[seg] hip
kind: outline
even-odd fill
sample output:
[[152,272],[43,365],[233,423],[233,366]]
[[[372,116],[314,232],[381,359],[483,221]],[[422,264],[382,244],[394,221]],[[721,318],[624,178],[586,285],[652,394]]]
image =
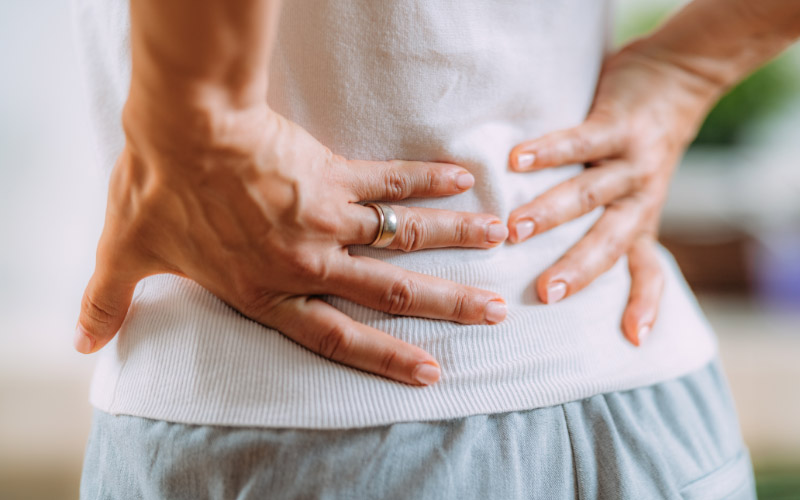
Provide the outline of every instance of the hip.
[[499,498],[728,499],[755,499],[751,463],[742,441],[731,395],[718,361],[713,361],[703,368],[679,378],[636,389],[603,394],[550,407],[429,422],[408,422],[364,428],[329,430],[257,428],[181,424],[130,416],[114,416],[96,410],[85,460],[80,498],[423,498]]
[[[102,411],[177,422],[245,426],[330,429],[373,426],[406,421],[446,420],[471,415],[507,412],[551,406],[599,394],[635,388],[678,377],[703,366],[713,357],[716,347],[714,337],[673,261],[664,253],[665,284],[659,317],[647,342],[638,349],[624,339],[619,327],[627,296],[628,274],[624,260],[580,293],[551,306],[538,303],[529,288],[533,277],[519,271],[513,260],[501,259],[489,266],[474,262],[459,264],[471,270],[467,281],[482,286],[481,279],[493,279],[510,306],[506,320],[498,325],[459,325],[447,322],[388,315],[333,297],[328,300],[349,316],[430,352],[443,368],[440,382],[428,387],[407,386],[337,364],[305,350],[276,331],[245,318],[193,282],[166,274],[144,280],[115,343],[102,351],[92,386],[92,403]],[[447,278],[450,271],[442,270],[436,273]]]

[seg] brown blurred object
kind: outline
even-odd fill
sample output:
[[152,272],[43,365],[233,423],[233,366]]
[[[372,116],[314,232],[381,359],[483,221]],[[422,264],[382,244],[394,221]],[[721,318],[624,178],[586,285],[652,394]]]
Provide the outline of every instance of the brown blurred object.
[[755,243],[752,237],[744,233],[733,230],[721,237],[711,239],[666,232],[660,238],[661,243],[671,252],[692,289],[698,292],[709,292],[725,294],[750,294],[755,286],[750,263],[750,251]]

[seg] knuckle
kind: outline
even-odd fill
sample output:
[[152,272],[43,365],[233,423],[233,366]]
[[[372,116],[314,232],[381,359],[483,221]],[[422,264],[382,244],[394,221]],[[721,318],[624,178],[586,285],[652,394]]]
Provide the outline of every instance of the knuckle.
[[393,371],[393,367],[397,358],[398,354],[393,348],[388,351],[383,353],[379,361],[378,369],[378,373],[384,375],[390,375]]
[[315,252],[303,251],[298,251],[290,256],[290,264],[295,275],[301,278],[310,279],[316,281],[324,280],[329,273],[329,267],[323,256]]
[[86,292],[83,297],[81,305],[81,309],[84,316],[97,325],[104,326],[111,325],[119,312],[117,308],[88,292]]
[[651,180],[647,171],[643,169],[633,175],[630,176],[628,182],[628,191],[635,192],[639,192],[645,188],[649,184]]
[[605,239],[604,244],[606,248],[606,254],[608,261],[612,264],[618,260],[620,256],[627,252],[628,248],[628,242],[623,238],[618,235],[610,235]]
[[259,317],[273,310],[280,300],[272,291],[264,290],[263,288],[251,285],[249,280],[236,287],[236,294],[241,304],[238,308],[243,313],[248,316],[255,317]]
[[379,308],[391,314],[401,315],[405,315],[413,311],[414,307],[415,287],[411,280],[407,279],[400,279],[392,284],[380,299]]
[[342,164],[346,163],[346,159],[340,155],[334,154],[330,148],[324,146],[323,153],[323,157],[328,164]]
[[593,148],[593,144],[587,135],[576,131],[572,133],[569,139],[570,149],[573,156],[580,157],[584,157],[590,154]]
[[425,225],[419,215],[409,211],[406,214],[402,232],[399,239],[398,248],[406,252],[411,252],[421,249],[424,245],[426,234],[426,230]]
[[590,212],[599,206],[599,195],[595,187],[588,185],[584,185],[579,188],[579,198],[580,208],[583,213]]
[[384,178],[384,190],[386,199],[393,200],[398,200],[406,198],[410,191],[411,186],[408,177],[396,170],[390,170]]
[[466,320],[471,318],[472,316],[469,306],[470,303],[468,295],[464,291],[459,291],[454,294],[453,301],[452,317],[459,320]]
[[471,229],[471,225],[469,221],[463,218],[456,222],[454,226],[453,242],[458,245],[466,245],[470,240]]
[[353,340],[353,334],[342,325],[336,324],[319,336],[317,344],[317,352],[326,358],[338,361],[344,361],[350,353]]
[[645,184],[649,181],[657,177],[661,174],[663,169],[661,163],[649,158],[638,163],[639,171],[639,175],[637,176],[642,184]]
[[425,171],[423,180],[425,189],[428,193],[438,192],[441,187],[445,184],[444,179],[444,173],[432,168]]
[[657,256],[655,248],[655,236],[651,233],[649,228],[644,228],[632,238],[631,251],[635,251],[639,255],[647,257],[648,261],[652,261],[653,257]]
[[341,218],[331,216],[331,214],[336,213],[335,208],[329,205],[319,204],[314,211],[310,211],[302,215],[304,221],[308,227],[316,232],[329,235],[334,234],[341,230],[342,222]]
[[663,270],[657,262],[652,269],[652,275],[651,279],[653,284],[654,289],[660,292],[663,290],[665,283],[665,279]]

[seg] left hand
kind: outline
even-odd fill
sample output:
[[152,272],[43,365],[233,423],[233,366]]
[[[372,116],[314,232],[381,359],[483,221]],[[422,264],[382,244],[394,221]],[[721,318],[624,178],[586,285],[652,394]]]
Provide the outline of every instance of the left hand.
[[556,132],[518,144],[510,152],[510,165],[513,171],[523,172],[569,164],[586,163],[588,168],[579,175],[560,184],[511,212],[508,223],[511,242],[520,242],[601,207],[606,207],[603,215],[579,242],[538,278],[536,288],[540,300],[549,304],[580,291],[627,254],[631,279],[630,297],[622,318],[622,330],[628,340],[638,347],[649,332],[656,318],[663,284],[663,275],[659,264],[656,242],[659,219],[674,168],[699,127],[708,105],[706,83],[679,67],[639,49],[641,43],[635,42],[609,58],[604,65],[593,105],[585,121],[576,127]]

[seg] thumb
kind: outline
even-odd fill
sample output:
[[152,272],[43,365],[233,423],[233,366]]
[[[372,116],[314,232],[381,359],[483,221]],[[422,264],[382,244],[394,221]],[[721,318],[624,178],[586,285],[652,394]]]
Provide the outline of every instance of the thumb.
[[77,351],[86,354],[93,353],[100,349],[114,337],[121,326],[127,314],[136,284],[139,280],[123,281],[107,270],[107,266],[101,266],[96,269],[87,286],[82,298],[80,314],[75,333],[74,346]]

